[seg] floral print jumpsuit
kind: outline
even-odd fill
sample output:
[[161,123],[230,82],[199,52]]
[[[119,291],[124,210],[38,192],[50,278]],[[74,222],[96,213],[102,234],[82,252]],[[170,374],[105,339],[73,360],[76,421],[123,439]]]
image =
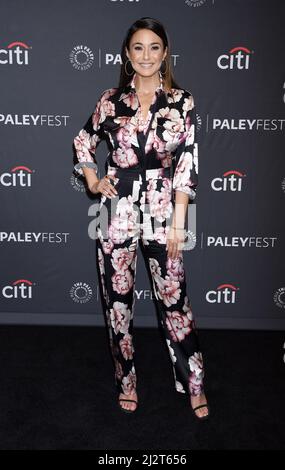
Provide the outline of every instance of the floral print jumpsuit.
[[[78,175],[84,176],[82,167],[98,168],[94,158],[97,146],[102,139],[106,139],[109,150],[107,174],[116,176],[115,187],[119,194],[114,198],[109,198],[102,194],[98,213],[103,214],[98,225],[96,242],[105,317],[108,328],[112,356],[114,360],[115,382],[117,389],[127,395],[136,389],[137,379],[134,358],[133,331],[133,321],[135,298],[134,293],[138,242],[139,242],[151,276],[152,290],[171,360],[176,391],[194,396],[203,393],[204,366],[190,302],[186,290],[186,281],[182,250],[176,259],[171,259],[166,249],[166,240],[174,207],[172,189],[186,193],[192,201],[195,197],[198,180],[198,145],[196,137],[196,110],[192,94],[184,89],[171,88],[171,92],[164,89],[162,76],[160,72],[160,85],[155,91],[146,124],[140,128],[137,119],[141,107],[135,88],[135,73],[126,87],[106,89],[101,95],[91,116],[74,140],[78,162],[74,168]],[[173,176],[170,176],[171,159],[174,154],[177,162]]]

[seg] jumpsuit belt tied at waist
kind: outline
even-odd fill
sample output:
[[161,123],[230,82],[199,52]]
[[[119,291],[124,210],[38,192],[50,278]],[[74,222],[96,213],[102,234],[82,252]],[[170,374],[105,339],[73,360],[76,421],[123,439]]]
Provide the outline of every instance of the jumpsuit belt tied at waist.
[[127,168],[115,167],[108,165],[107,175],[112,175],[120,179],[137,180],[145,186],[148,180],[166,177],[170,178],[171,172],[169,167],[164,167],[152,169],[145,169],[141,167],[133,167]]

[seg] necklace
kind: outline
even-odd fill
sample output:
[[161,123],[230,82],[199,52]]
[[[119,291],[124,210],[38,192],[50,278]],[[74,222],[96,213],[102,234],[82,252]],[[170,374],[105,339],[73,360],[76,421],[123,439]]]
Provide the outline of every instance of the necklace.
[[138,115],[136,117],[136,124],[141,127],[141,126],[144,127],[147,123],[149,119],[149,112],[146,119],[143,118],[142,113],[140,108]]

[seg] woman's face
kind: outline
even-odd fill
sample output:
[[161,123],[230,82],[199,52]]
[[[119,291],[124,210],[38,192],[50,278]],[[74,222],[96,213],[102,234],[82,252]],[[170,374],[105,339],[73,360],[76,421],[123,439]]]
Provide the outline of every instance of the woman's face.
[[161,66],[161,64],[167,53],[167,48],[163,51],[163,43],[161,38],[153,32],[147,29],[141,29],[132,35],[129,47],[129,52],[126,48],[126,55],[130,60],[133,68],[138,75],[145,77],[149,77],[158,72]]

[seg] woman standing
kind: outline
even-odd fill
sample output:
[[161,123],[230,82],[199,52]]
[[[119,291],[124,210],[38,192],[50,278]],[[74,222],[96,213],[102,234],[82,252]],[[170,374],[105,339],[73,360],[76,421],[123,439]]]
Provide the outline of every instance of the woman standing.
[[[143,255],[148,260],[155,300],[172,363],[176,390],[181,393],[188,394],[195,416],[203,420],[210,414],[203,387],[204,370],[203,361],[190,303],[186,290],[186,281],[182,251],[185,234],[185,217],[189,200],[195,198],[198,179],[198,146],[196,138],[196,110],[192,94],[176,84],[171,73],[169,42],[163,25],[155,19],[145,17],[136,21],[129,29],[123,44],[121,75],[119,87],[105,90],[101,95],[94,110],[86,123],[74,140],[78,160],[75,171],[85,177],[90,191],[95,194],[101,193],[96,245],[100,271],[100,278],[111,349],[115,370],[115,381],[119,394],[119,407],[126,412],[133,412],[138,406],[136,387],[137,379],[134,361],[133,331],[134,295],[138,241],[142,242]],[[96,173],[97,166],[94,159],[97,146],[102,139],[106,139],[110,150],[107,161],[108,169],[106,175],[100,180]],[[171,176],[172,155],[176,157],[175,173]]]

